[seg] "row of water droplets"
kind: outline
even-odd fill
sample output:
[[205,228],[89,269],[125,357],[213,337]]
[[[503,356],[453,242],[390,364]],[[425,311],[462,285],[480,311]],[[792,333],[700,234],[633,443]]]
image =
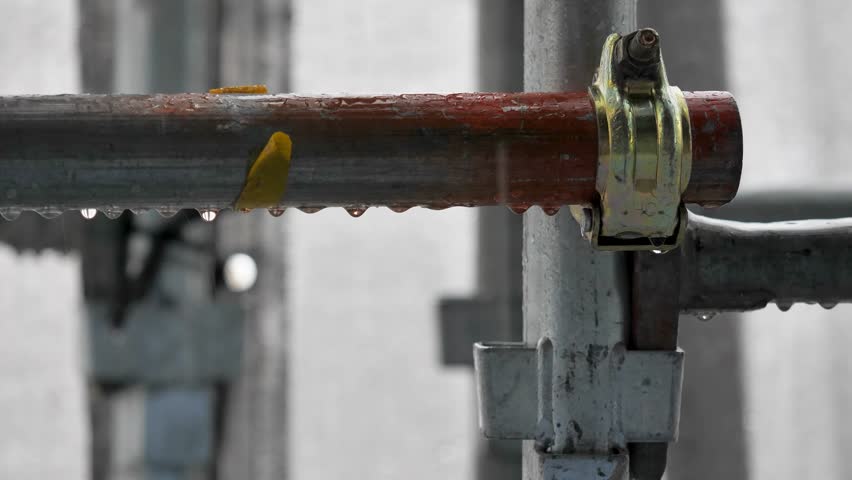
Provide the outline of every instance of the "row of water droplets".
[[[704,321],[709,321],[716,317],[718,312],[712,311],[701,311],[699,312],[693,312],[692,315],[699,320]],[[786,300],[777,300],[775,302],[778,309],[782,312],[786,312],[790,310],[795,302]],[[839,304],[836,302],[819,302],[818,304],[823,308],[828,310],[832,309]],[[814,302],[802,302],[808,304],[814,304]]]
[[[56,208],[44,208],[34,210],[47,220],[59,217],[64,212]],[[212,222],[217,218],[220,209],[197,209],[203,221]],[[0,216],[10,221],[17,219],[23,210],[12,208],[1,208]],[[126,210],[117,208],[105,208],[101,210],[107,218],[116,219]],[[344,207],[348,214],[355,218],[361,217],[366,211],[368,207]],[[710,311],[692,313],[696,318],[702,321],[708,321],[714,318],[717,313]],[[162,216],[166,218],[174,216],[180,209],[174,208],[160,208],[155,210]],[[777,300],[775,305],[783,312],[790,310],[794,302],[785,300]],[[93,219],[99,210],[93,208],[81,209],[80,214],[86,219]],[[298,207],[297,209],[305,213],[312,214],[322,210],[326,207]],[[286,208],[272,208],[267,211],[274,217],[279,217],[285,213]],[[387,208],[397,213],[403,213],[411,208],[407,206],[393,206]],[[559,207],[541,207],[546,215],[555,215],[558,211]],[[820,302],[819,305],[826,309],[831,309],[837,306],[837,302]],[[510,210],[517,214],[524,214],[530,207],[521,209],[509,205]],[[135,214],[147,213],[149,209],[129,209]],[[661,254],[665,252],[654,249],[654,253]],[[430,207],[436,210],[441,210],[445,207]],[[243,210],[245,214],[249,210]]]
[[[125,209],[117,208],[87,208],[79,210],[80,214],[86,219],[93,219],[100,210],[108,219],[117,219],[124,213]],[[154,210],[166,219],[173,216],[181,209],[168,207],[169,208],[145,209],[128,209],[135,214],[143,214]],[[63,210],[52,207],[47,207],[32,210],[47,219],[54,219],[63,214]],[[24,210],[16,208],[0,208],[0,216],[9,221],[17,219]],[[221,209],[211,208],[197,210],[204,221],[211,222],[216,219]],[[363,206],[352,206],[343,208],[349,215],[355,218],[361,217],[369,207]],[[312,207],[307,206],[296,208],[305,213],[311,214],[319,212],[327,207]],[[285,207],[267,209],[270,215],[274,217],[279,217],[285,213]],[[404,213],[413,207],[410,206],[389,206],[390,210],[397,213]],[[531,207],[522,207],[509,205],[508,209],[517,214],[523,214]],[[551,216],[559,212],[559,207],[540,207],[544,213]],[[424,207],[434,210],[442,210],[449,207],[431,206]],[[244,214],[249,210],[242,210]]]
[[[780,311],[785,312],[789,311],[796,302],[788,300],[776,300],[775,302],[777,307]],[[823,308],[828,310],[832,309],[838,305],[838,302],[823,301],[818,304]],[[801,302],[804,303],[813,305],[815,302]]]

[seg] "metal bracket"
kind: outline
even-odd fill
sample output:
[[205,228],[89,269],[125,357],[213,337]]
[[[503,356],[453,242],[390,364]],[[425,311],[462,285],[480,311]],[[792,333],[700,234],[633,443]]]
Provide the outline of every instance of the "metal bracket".
[[[597,117],[599,152],[596,188],[599,194],[599,202],[589,208],[592,219],[583,218],[580,225],[586,225],[584,233],[596,248],[603,250],[669,250],[677,247],[685,233],[686,213],[680,197],[689,183],[692,161],[690,122],[686,102],[680,88],[669,86],[659,44],[659,35],[652,29],[643,29],[623,37],[617,34],[610,35],[605,42],[598,71],[590,91]],[[584,210],[572,207],[576,217]]]
[[627,453],[622,451],[615,451],[607,455],[581,454],[566,455],[558,454],[551,454],[535,451],[524,466],[526,470],[524,478],[539,480],[570,479],[619,480],[630,480],[630,474],[628,466],[629,461]]
[[[521,343],[477,343],[474,347],[474,358],[481,430],[486,437],[504,439],[534,439],[545,449],[556,427],[551,423],[553,388],[566,388],[568,384],[553,386],[552,364],[554,360],[550,340],[544,339],[534,348]],[[618,399],[614,404],[619,411],[615,412],[613,430],[622,434],[626,442],[668,442],[676,440],[679,420],[681,388],[683,371],[683,351],[628,351],[620,344],[611,350],[611,373],[618,387],[615,393]]]

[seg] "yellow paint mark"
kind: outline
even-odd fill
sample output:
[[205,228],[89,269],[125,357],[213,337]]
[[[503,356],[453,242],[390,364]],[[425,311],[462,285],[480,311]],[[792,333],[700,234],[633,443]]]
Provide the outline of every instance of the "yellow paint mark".
[[287,184],[292,152],[292,142],[289,136],[281,132],[276,132],[271,135],[266,145],[249,169],[244,186],[234,206],[235,210],[277,207],[285,192]]
[[250,85],[232,86],[210,89],[208,93],[213,94],[268,94],[267,86],[258,84],[259,85]]

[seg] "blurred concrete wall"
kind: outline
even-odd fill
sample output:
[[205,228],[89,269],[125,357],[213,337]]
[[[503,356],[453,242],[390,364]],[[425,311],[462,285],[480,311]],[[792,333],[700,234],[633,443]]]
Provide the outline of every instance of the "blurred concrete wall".
[[[849,158],[852,153],[852,118],[848,115],[843,93],[852,81],[852,67],[846,47],[847,28],[852,22],[852,3],[844,0],[753,0],[748,2],[725,0],[729,87],[739,100],[746,142],[742,190],[849,188],[852,178]],[[852,420],[848,408],[852,401],[852,360],[847,351],[852,336],[851,307],[842,305],[829,312],[814,306],[797,305],[785,314],[773,306],[742,318],[747,444],[751,479],[852,478],[848,452],[852,444]]]
[[[463,295],[471,293],[474,285],[474,211],[457,208],[437,212],[417,208],[401,215],[385,209],[370,209],[360,218],[351,218],[340,208],[311,215],[288,210],[288,280],[292,327],[292,408],[291,413],[292,477],[302,479],[353,478],[388,479],[469,479],[473,473],[473,389],[468,371],[448,371],[439,364],[436,300],[444,294]],[[325,0],[295,0],[294,5],[295,43],[293,53],[294,89],[298,92],[441,92],[474,90],[476,83],[474,50],[476,20],[473,0]]]
[[[295,211],[285,214],[288,232],[294,370],[291,381],[292,471],[297,478],[467,478],[471,475],[473,395],[466,372],[444,372],[438,363],[434,302],[441,294],[472,294],[474,279],[474,216],[466,209],[437,212],[418,210],[402,215],[373,209],[357,220],[336,209],[309,216]],[[816,188],[851,184],[852,170],[845,159],[852,150],[851,125],[841,96],[852,77],[844,45],[845,28],[852,20],[852,4],[843,0],[723,1],[728,88],[738,96],[747,139],[743,189]],[[56,253],[21,256],[0,247],[0,262],[7,288],[0,292],[0,327],[6,343],[0,355],[0,478],[88,478],[87,431],[79,341],[79,285],[76,260]],[[838,307],[830,312],[798,305],[784,315],[772,307],[741,320],[748,473],[754,479],[852,478],[846,451],[852,443],[848,415],[852,366],[845,347],[852,339],[851,308]],[[473,0],[394,1],[295,0],[294,87],[299,92],[463,91],[475,88],[474,34],[475,16]],[[70,92],[78,89],[75,1],[0,0],[3,15],[0,93]]]
[[[0,352],[0,478],[20,480],[54,478],[81,480],[88,478],[88,431],[84,381],[81,364],[80,311],[81,296],[77,257],[54,252],[19,255],[6,246],[0,246],[0,270],[4,287],[0,291],[0,338],[4,339]],[[1,0],[2,25],[0,35],[0,94],[41,93],[68,93],[78,91],[77,8],[75,0],[54,0],[35,2],[28,0]]]

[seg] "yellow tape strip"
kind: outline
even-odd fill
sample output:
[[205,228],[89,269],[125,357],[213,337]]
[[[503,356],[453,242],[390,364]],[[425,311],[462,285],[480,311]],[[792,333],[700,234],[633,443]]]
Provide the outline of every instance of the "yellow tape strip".
[[235,210],[277,207],[286,190],[292,151],[292,142],[289,136],[281,132],[276,132],[271,135],[266,145],[249,169],[244,186],[235,204]]
[[210,89],[207,93],[214,94],[267,94],[268,92],[266,85],[262,85],[252,85],[232,86]]

